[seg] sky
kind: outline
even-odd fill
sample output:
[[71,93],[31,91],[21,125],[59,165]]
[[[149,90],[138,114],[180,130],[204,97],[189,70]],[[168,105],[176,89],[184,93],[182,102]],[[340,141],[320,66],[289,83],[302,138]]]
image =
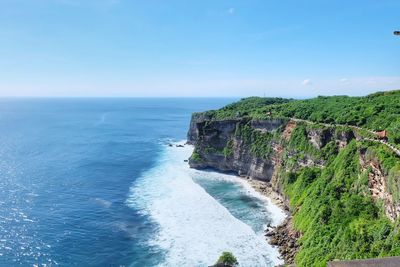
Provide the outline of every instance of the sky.
[[395,36],[393,32],[400,29],[400,0],[307,0],[203,0],[199,1],[173,0],[0,0],[0,96],[69,97],[217,97],[272,96],[302,98],[324,95],[364,95],[376,91],[400,89],[400,36]]

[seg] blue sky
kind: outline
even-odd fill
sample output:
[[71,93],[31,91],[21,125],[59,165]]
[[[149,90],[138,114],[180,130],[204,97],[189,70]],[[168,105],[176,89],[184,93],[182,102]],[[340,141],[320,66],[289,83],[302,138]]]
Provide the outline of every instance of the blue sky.
[[392,35],[394,30],[400,30],[400,0],[333,1],[321,0],[300,1],[238,0],[204,0],[200,1],[172,0],[0,0],[0,96],[233,96],[266,95],[271,96],[300,97],[339,94],[362,95],[379,90],[400,89],[400,37]]

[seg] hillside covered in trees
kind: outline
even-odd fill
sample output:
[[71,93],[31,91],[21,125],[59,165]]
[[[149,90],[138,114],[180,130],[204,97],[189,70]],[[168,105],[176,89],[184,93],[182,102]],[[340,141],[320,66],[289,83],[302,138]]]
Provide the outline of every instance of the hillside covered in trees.
[[[223,171],[232,171],[244,177],[265,181],[284,198],[292,216],[288,225],[294,228],[287,232],[295,232],[298,246],[295,257],[284,257],[292,247],[277,240],[273,241],[285,248],[280,250],[287,263],[295,262],[297,266],[326,266],[326,262],[338,259],[360,259],[400,255],[400,156],[388,144],[400,147],[400,90],[376,93],[363,97],[331,96],[302,100],[250,97],[226,106],[222,109],[193,114],[191,125],[188,136],[189,141],[196,146],[189,163],[194,168],[212,168]],[[379,140],[372,131],[388,130],[388,141]]]
[[395,91],[379,92],[363,97],[335,96],[320,96],[316,98],[304,100],[298,100],[278,98],[270,98],[250,97],[226,106],[219,110],[206,112],[215,119],[223,119],[239,117],[248,117],[257,119],[280,118],[294,118],[308,120],[323,123],[350,125],[358,126],[364,128],[377,131],[386,130],[389,132],[389,141],[398,145],[400,144],[400,90]]

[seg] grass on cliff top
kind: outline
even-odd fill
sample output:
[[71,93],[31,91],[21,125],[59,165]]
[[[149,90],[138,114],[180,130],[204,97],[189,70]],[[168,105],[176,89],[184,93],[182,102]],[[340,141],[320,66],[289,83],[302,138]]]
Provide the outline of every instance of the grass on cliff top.
[[221,109],[205,112],[214,119],[222,119],[246,117],[254,119],[285,118],[295,118],[308,120],[322,123],[354,125],[373,130],[388,130],[389,134],[389,141],[394,144],[400,145],[400,90],[395,91],[379,92],[363,97],[335,96],[326,97],[322,96],[315,98],[304,100],[298,100],[279,98],[265,98],[255,97],[245,98],[235,103],[226,106]]

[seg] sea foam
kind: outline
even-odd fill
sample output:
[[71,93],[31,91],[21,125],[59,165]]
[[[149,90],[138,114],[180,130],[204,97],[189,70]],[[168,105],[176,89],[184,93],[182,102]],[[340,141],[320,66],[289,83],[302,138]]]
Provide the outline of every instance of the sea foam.
[[[185,147],[165,146],[157,165],[142,175],[131,187],[127,204],[139,209],[142,214],[150,217],[158,226],[158,231],[154,235],[152,239],[148,241],[151,246],[156,246],[165,251],[165,258],[158,266],[207,266],[212,265],[223,251],[230,251],[236,256],[241,266],[274,266],[281,263],[277,249],[270,246],[261,233],[257,233],[247,224],[233,216],[226,208],[210,195],[198,184],[193,180],[193,176],[196,171],[190,169],[184,160],[188,158],[194,149],[187,144]],[[212,177],[217,177],[240,183],[250,193],[260,198],[264,198],[240,179],[234,176],[215,173]],[[266,204],[270,210],[274,224],[280,223],[284,217],[284,213],[265,198]]]

